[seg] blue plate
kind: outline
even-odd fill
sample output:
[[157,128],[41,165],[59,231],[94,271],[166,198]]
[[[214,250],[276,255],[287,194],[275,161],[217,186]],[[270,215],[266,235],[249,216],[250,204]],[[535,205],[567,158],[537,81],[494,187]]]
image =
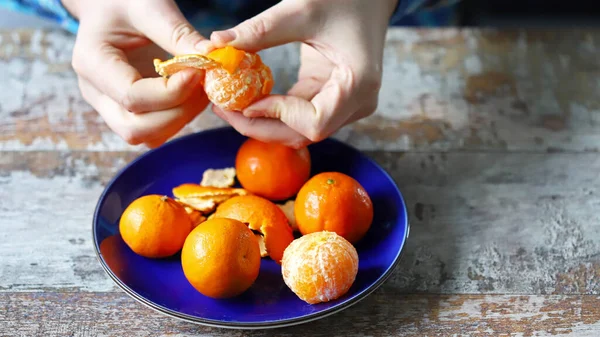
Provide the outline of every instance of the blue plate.
[[132,201],[145,194],[171,194],[172,187],[186,182],[200,182],[204,169],[232,167],[237,150],[245,138],[230,128],[219,128],[179,138],[142,155],[124,168],[108,185],[99,199],[93,219],[93,234],[94,244],[100,263],[111,278],[128,294],[140,302],[165,314],[188,321],[216,327],[254,329],[279,327],[308,322],[340,311],[356,303],[377,289],[390,275],[398,262],[409,232],[405,203],[393,180],[380,166],[353,148],[335,140],[329,139],[310,146],[313,174],[325,171],[338,171],[352,176],[362,184],[372,199],[374,206],[374,221],[366,236],[356,246],[359,256],[359,270],[355,282],[347,294],[335,301],[314,305],[310,305],[300,300],[284,284],[279,265],[267,258],[262,260],[259,277],[251,288],[238,297],[225,300],[217,300],[206,297],[197,292],[184,277],[179,255],[164,259],[149,259],[137,255],[128,248],[119,236],[118,223],[121,214]]

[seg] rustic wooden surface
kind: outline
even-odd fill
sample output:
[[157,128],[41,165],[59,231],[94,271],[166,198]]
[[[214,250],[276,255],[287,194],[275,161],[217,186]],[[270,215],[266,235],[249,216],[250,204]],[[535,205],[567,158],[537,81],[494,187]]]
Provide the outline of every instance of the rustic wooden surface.
[[[70,64],[73,37],[60,31],[0,31],[0,260],[0,336],[170,336],[174,335],[221,336],[346,336],[360,334],[367,336],[435,336],[464,335],[491,336],[600,335],[600,195],[600,119],[599,76],[600,31],[580,30],[561,31],[415,30],[390,30],[385,55],[385,74],[378,113],[342,130],[335,136],[362,149],[391,173],[407,200],[412,224],[411,237],[400,265],[385,285],[358,305],[321,321],[273,331],[231,331],[198,326],[162,316],[130,299],[104,274],[94,255],[90,232],[92,213],[103,187],[113,174],[145,149],[125,144],[107,128],[98,115],[81,98]],[[279,92],[293,84],[297,53],[295,45],[265,52],[266,61],[274,68]],[[181,133],[187,133],[222,125],[208,110]]]

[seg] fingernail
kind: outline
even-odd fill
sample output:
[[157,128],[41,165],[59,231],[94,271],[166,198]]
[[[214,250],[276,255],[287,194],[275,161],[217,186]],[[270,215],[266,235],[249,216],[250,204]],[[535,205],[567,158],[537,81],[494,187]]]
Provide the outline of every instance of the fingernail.
[[215,106],[213,106],[213,112],[222,119],[227,122],[229,122],[229,121],[225,115],[223,113],[221,109]]
[[264,115],[265,114],[261,111],[263,110],[251,109],[246,109],[242,111],[242,114],[246,117],[252,118],[256,117],[260,117]]
[[[187,86],[194,86],[200,81],[201,77],[199,72],[192,69],[187,69],[184,71],[180,72],[176,74],[170,79],[169,80],[173,79]],[[178,78],[174,79],[175,76],[178,76]]]
[[208,54],[213,48],[211,41],[207,40],[203,40],[199,42],[193,47],[201,54]]
[[192,76],[192,77],[190,80],[190,84],[196,84],[200,82],[202,80],[203,74],[202,72],[198,70],[194,70]]
[[224,44],[228,43],[236,39],[237,35],[236,34],[233,30],[229,30],[225,31],[221,31],[213,32],[211,35],[211,40],[215,39],[219,41],[216,41]]

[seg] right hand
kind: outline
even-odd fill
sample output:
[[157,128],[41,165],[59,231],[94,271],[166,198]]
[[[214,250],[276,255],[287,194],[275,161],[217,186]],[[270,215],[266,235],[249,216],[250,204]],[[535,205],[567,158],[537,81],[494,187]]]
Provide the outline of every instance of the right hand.
[[156,147],[167,141],[205,109],[209,102],[200,83],[203,74],[191,69],[179,72],[167,80],[158,76],[154,70],[152,59],[168,57],[165,51],[173,55],[193,53],[204,54],[210,50],[210,42],[198,33],[184,17],[173,0],[63,0],[63,5],[81,22],[74,48],[72,65],[78,76],[80,89],[84,98],[102,117],[110,128],[129,143],[135,145],[143,143],[150,147]]
[[282,0],[278,4],[226,31],[213,32],[211,39],[215,47],[231,46],[248,51],[257,51],[291,42],[302,42],[298,80],[286,95],[271,95],[252,104],[241,113],[224,110],[214,106],[213,111],[244,135],[267,142],[277,142],[291,147],[298,148],[320,141],[332,135],[342,127],[373,114],[376,110],[381,83],[384,45],[389,20],[399,0]]

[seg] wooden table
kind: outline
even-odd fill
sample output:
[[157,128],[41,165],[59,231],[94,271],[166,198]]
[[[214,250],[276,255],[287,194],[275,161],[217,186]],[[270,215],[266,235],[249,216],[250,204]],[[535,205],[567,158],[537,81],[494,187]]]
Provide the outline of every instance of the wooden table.
[[[400,266],[384,286],[356,306],[328,318],[304,325],[272,331],[239,332],[197,326],[160,315],[129,298],[104,274],[93,252],[90,229],[93,209],[105,184],[114,173],[146,149],[128,146],[107,128],[99,116],[82,100],[70,65],[73,37],[60,31],[3,31],[0,39],[0,336],[157,336],[162,335],[243,336],[348,336],[433,335],[522,336],[547,335],[600,336],[600,189],[600,97],[600,31],[581,30],[561,31],[442,30],[391,30],[385,52],[385,76],[377,114],[342,130],[335,136],[361,149],[390,171],[408,201],[413,230]],[[264,58],[275,69],[277,90],[288,88],[295,78],[297,45],[268,50]],[[223,125],[211,112],[203,113],[182,134]]]

